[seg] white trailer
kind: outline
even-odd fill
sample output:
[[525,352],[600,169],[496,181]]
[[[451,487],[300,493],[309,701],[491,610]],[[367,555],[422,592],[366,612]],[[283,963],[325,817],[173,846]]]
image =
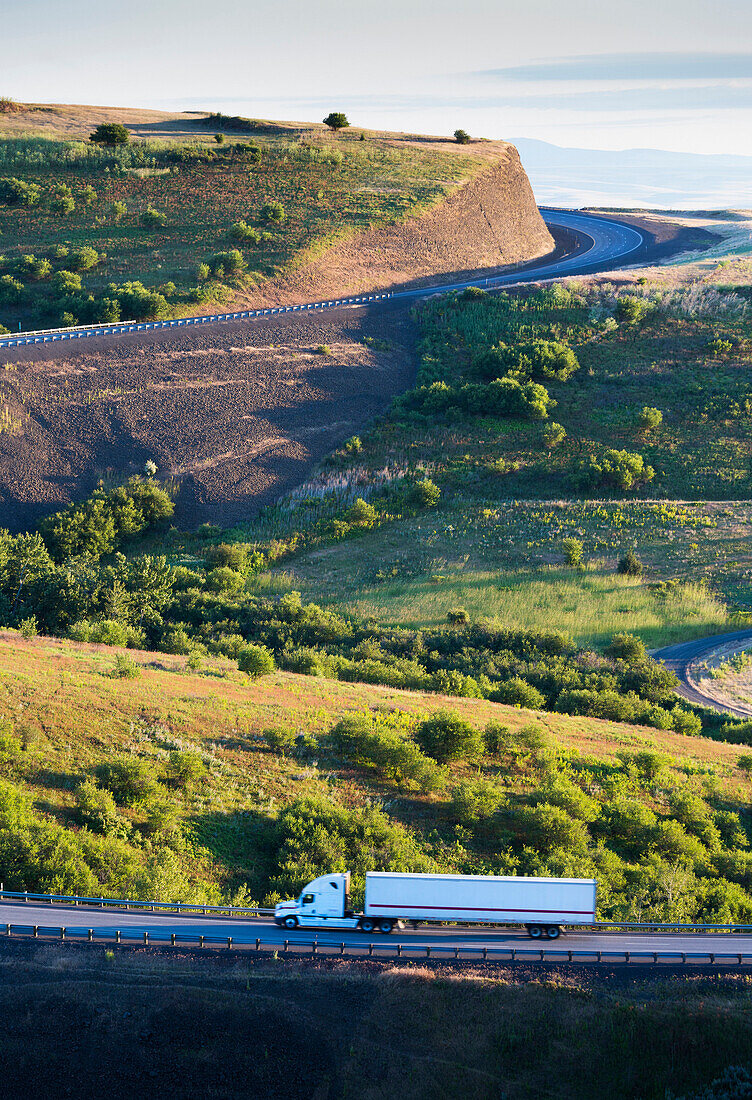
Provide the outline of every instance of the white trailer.
[[279,903],[275,909],[275,921],[281,928],[324,928],[388,933],[401,921],[523,925],[532,938],[558,938],[562,925],[589,924],[595,922],[597,882],[589,879],[579,879],[373,872],[366,873],[365,905],[362,913],[352,912],[349,899],[349,871],[319,877],[305,887],[298,899]]

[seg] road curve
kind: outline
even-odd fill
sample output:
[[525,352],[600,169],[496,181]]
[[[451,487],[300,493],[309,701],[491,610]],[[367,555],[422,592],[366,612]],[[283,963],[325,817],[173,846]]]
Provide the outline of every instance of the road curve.
[[551,952],[561,946],[564,950],[643,953],[660,952],[676,955],[696,953],[741,954],[752,960],[752,933],[627,933],[572,931],[554,943],[533,941],[521,930],[476,929],[426,926],[418,929],[404,929],[385,936],[353,932],[312,930],[284,931],[267,919],[156,914],[145,911],[103,910],[97,907],[1,903],[0,908],[0,930],[7,924],[25,927],[38,926],[40,930],[66,928],[67,935],[84,934],[91,928],[100,936],[110,935],[114,938],[116,931],[140,938],[145,931],[153,942],[168,941],[172,933],[194,941],[201,935],[224,940],[230,935],[235,945],[254,944],[258,938],[265,945],[309,945],[315,940],[322,946],[367,947],[369,942],[396,950],[399,944],[407,954],[413,951],[424,952],[427,945],[439,956],[458,947],[467,953],[490,948],[536,950],[544,946]]
[[654,651],[651,655],[676,674],[680,682],[678,693],[689,702],[712,709],[720,713],[726,713],[736,717],[749,719],[749,712],[729,705],[724,707],[716,700],[705,695],[690,683],[688,673],[689,666],[696,661],[703,659],[719,646],[731,643],[752,641],[752,630],[747,629],[734,632],[708,636],[688,642],[675,644]]
[[[636,228],[609,217],[588,215],[577,211],[540,207],[541,213],[549,228],[565,230],[575,238],[576,244],[565,256],[554,254],[505,274],[476,275],[473,279],[454,283],[443,283],[408,289],[383,292],[373,301],[373,296],[361,295],[358,302],[338,300],[285,307],[275,307],[275,316],[299,317],[299,312],[316,307],[316,311],[349,308],[379,308],[394,303],[405,302],[433,294],[465,289],[472,286],[495,288],[614,269],[622,265],[647,243],[647,237]],[[82,326],[72,330],[57,329],[0,336],[0,348],[22,347],[31,344],[101,336],[116,337],[132,330],[135,322],[123,322],[118,324]],[[257,320],[270,314],[271,308],[221,315],[210,321],[203,315],[172,321],[140,322],[139,329],[151,332],[158,330],[184,332],[186,326],[197,324],[220,324],[240,320]]]

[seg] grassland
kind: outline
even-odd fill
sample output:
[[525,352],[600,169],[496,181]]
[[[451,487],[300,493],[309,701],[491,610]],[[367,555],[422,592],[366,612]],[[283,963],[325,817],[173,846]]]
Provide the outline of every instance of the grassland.
[[440,967],[317,961],[298,964],[205,956],[196,958],[117,948],[109,957],[96,948],[20,946],[5,945],[0,962],[7,1089],[57,1097],[71,1091],[84,1100],[99,1097],[103,1075],[114,1100],[157,1089],[184,1100],[220,1095],[227,1100],[254,1095],[299,1098],[367,1097],[371,1100],[389,1100],[397,1094],[416,1100],[437,1100],[461,1094],[470,1100],[552,1098],[559,1100],[663,1100],[668,1095],[693,1100],[731,1065],[738,1065],[750,1043],[750,994],[747,980],[735,975],[649,976],[580,968],[504,969],[490,966]]
[[[0,176],[38,187],[40,196],[35,204],[0,203],[0,229],[3,254],[0,273],[21,282],[21,289],[6,286],[0,306],[0,321],[15,330],[77,320],[111,319],[103,302],[109,285],[136,281],[161,294],[164,301],[143,305],[144,316],[184,314],[240,295],[363,229],[393,224],[432,206],[487,165],[485,154],[459,153],[377,135],[344,134],[328,137],[322,127],[295,130],[269,125],[219,145],[199,130],[194,141],[141,140],[117,150],[46,136],[0,136]],[[55,284],[55,272],[69,270],[76,249],[92,248],[101,259],[83,274],[83,291],[65,294]],[[211,258],[236,248],[242,252],[242,269],[233,270]],[[33,273],[21,267],[23,255],[49,262]],[[269,204],[281,204],[282,216],[263,213]],[[232,230],[238,222],[250,227],[244,236]],[[207,263],[213,272],[200,271]]]

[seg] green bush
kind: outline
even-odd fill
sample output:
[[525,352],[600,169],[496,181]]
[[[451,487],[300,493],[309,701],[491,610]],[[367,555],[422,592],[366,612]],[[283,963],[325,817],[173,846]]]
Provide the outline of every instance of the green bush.
[[247,547],[241,543],[221,543],[208,547],[204,559],[206,567],[210,570],[219,567],[228,568],[239,573],[244,573],[249,564]]
[[567,434],[565,428],[559,423],[553,421],[543,427],[542,436],[544,445],[547,449],[552,450],[561,444],[565,439]]
[[280,224],[284,221],[286,216],[283,204],[278,201],[270,201],[263,205],[259,214],[264,222],[275,224]]
[[641,455],[624,450],[608,449],[600,459],[591,455],[589,460],[582,467],[581,480],[584,487],[589,488],[607,487],[626,491],[640,487],[653,479],[655,472],[652,466],[646,464]]
[[610,643],[604,648],[604,654],[608,657],[626,661],[633,664],[644,662],[647,657],[647,652],[644,642],[638,636],[628,633],[617,633],[612,636]]
[[127,129],[124,125],[116,123],[101,123],[96,127],[94,131],[90,136],[90,142],[108,146],[117,146],[129,144],[130,136]]
[[452,790],[452,798],[449,811],[452,819],[465,826],[474,827],[489,820],[498,812],[504,801],[504,794],[497,786],[485,779],[463,780]]
[[454,130],[454,138],[457,143],[462,145],[470,143],[471,139],[469,134],[465,130],[461,129]]
[[361,498],[357,498],[348,510],[346,517],[348,522],[353,525],[363,528],[368,528],[372,527],[377,523],[378,515],[373,505]]
[[200,753],[194,750],[175,750],[170,752],[168,759],[162,766],[161,779],[164,784],[171,788],[187,791],[195,787],[207,774],[207,769]]
[[238,667],[240,671],[245,673],[253,679],[269,674],[275,670],[276,666],[272,653],[264,646],[251,644],[243,647],[238,656]]
[[349,715],[340,720],[332,729],[330,739],[335,750],[356,764],[373,768],[382,778],[408,788],[417,789],[425,793],[441,790],[446,782],[446,776],[433,760],[426,756],[415,742],[402,736],[396,731],[382,725],[375,725],[373,719],[365,715]]
[[634,577],[640,577],[643,571],[643,565],[633,549],[629,549],[626,554],[619,559],[617,566],[617,573],[627,576]]
[[123,824],[111,791],[99,787],[93,780],[86,780],[81,783],[76,793],[76,815],[79,822],[94,832],[105,834],[110,834],[121,830]]
[[349,122],[345,113],[341,112],[330,112],[322,121],[331,131],[336,133],[341,129],[349,127]]
[[110,792],[118,806],[136,806],[147,802],[157,791],[157,783],[151,766],[146,762],[132,756],[119,756],[99,765],[96,772],[100,784]]
[[110,677],[118,679],[136,679],[140,674],[140,667],[129,654],[123,653],[117,653],[114,664],[110,672]]
[[544,709],[545,698],[541,692],[521,677],[514,677],[497,685],[493,695],[494,700],[506,704],[536,710]]
[[448,611],[447,616],[447,620],[451,625],[458,626],[462,626],[467,625],[470,621],[470,616],[466,609],[462,608],[453,608]]
[[165,225],[167,220],[167,215],[150,206],[148,206],[145,212],[143,212],[140,218],[140,222],[144,227],[153,228],[161,227]]
[[476,761],[484,755],[485,745],[482,734],[455,712],[447,710],[438,710],[418,725],[414,737],[423,752],[442,765],[457,760]]
[[637,417],[637,428],[642,433],[647,433],[660,427],[663,421],[663,415],[661,411],[654,407],[644,406],[641,410]]
[[15,178],[0,179],[0,200],[10,205],[15,204],[26,207],[31,207],[39,204],[41,197],[41,189],[38,185]]
[[582,540],[573,537],[565,538],[562,542],[562,548],[564,552],[566,564],[573,567],[577,567],[582,565],[584,545]]
[[414,500],[419,506],[426,507],[435,507],[439,502],[441,495],[441,490],[430,478],[424,478],[416,483],[412,491],[412,496]]
[[94,248],[87,246],[71,251],[69,258],[69,264],[70,270],[77,272],[89,270],[95,266],[100,260],[100,255]]

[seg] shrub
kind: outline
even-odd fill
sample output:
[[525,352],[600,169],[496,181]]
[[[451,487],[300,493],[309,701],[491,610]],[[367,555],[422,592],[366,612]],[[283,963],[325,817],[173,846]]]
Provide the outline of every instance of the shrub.
[[260,212],[261,217],[266,223],[279,224],[284,221],[286,216],[283,204],[278,201],[270,201],[263,205]]
[[269,674],[275,670],[276,666],[273,655],[264,645],[245,645],[238,656],[238,667],[240,671],[245,673],[253,679]]
[[130,137],[128,130],[124,125],[116,123],[100,123],[90,136],[90,141],[97,144],[111,146],[115,146],[128,144]]
[[604,650],[605,655],[614,659],[624,660],[632,664],[643,662],[648,657],[644,642],[638,636],[628,633],[616,633]]
[[466,826],[471,827],[488,820],[498,811],[504,800],[504,796],[501,790],[494,784],[482,779],[476,780],[464,780],[457,785],[452,792],[452,800],[450,806],[450,813],[453,819]]
[[462,608],[456,608],[454,609],[450,609],[447,614],[447,621],[451,624],[457,626],[467,625],[470,621],[470,616],[466,609]]
[[484,754],[485,746],[482,734],[454,712],[447,710],[438,710],[416,728],[415,739],[423,752],[442,764],[457,760],[476,761]]
[[240,220],[232,225],[230,233],[235,240],[257,244],[261,241],[262,237],[258,230],[247,224],[244,220]]
[[547,853],[559,849],[571,851],[583,851],[587,848],[588,836],[587,829],[583,823],[569,816],[567,812],[559,806],[544,803],[533,807],[519,807],[511,818],[511,825],[520,842],[538,851]]
[[30,639],[38,635],[38,624],[35,616],[31,616],[21,620],[18,627],[21,636],[25,639]]
[[573,537],[565,538],[562,542],[562,547],[564,552],[566,564],[573,567],[577,567],[582,565],[584,545],[582,540]]
[[415,484],[412,491],[412,495],[413,499],[418,505],[426,507],[435,507],[439,502],[441,495],[441,490],[432,480],[425,478]]
[[60,270],[53,275],[52,282],[53,287],[57,294],[64,297],[80,294],[82,289],[81,279],[80,275],[67,270]]
[[112,203],[111,210],[113,219],[116,223],[120,222],[127,212],[127,205],[121,201],[116,201]]
[[15,204],[27,207],[38,205],[41,197],[41,188],[37,185],[15,178],[0,179],[0,200],[10,205]]
[[425,793],[437,791],[445,785],[446,779],[444,772],[436,765],[435,761],[424,754],[416,743],[393,730],[379,726],[368,715],[348,715],[334,726],[330,735],[333,746],[343,755],[354,763],[374,768],[379,775],[401,786],[418,789]]
[[39,259],[32,255],[23,255],[19,265],[19,270],[22,275],[32,281],[41,281],[51,274],[52,268],[50,261],[43,259]]
[[165,653],[176,655],[186,655],[190,653],[194,644],[185,629],[179,627],[168,631],[162,636],[160,643],[160,650]]
[[134,679],[138,677],[140,673],[140,668],[133,658],[128,654],[124,653],[120,653],[116,655],[114,664],[109,674],[112,678],[129,679]]
[[207,568],[227,567],[237,572],[244,572],[248,565],[248,553],[246,547],[239,543],[220,543],[212,546],[207,549],[204,560]]
[[362,450],[363,444],[359,436],[353,436],[345,442],[344,447],[345,453],[352,455],[359,454]]
[[653,479],[655,472],[652,466],[646,465],[641,455],[623,450],[610,449],[599,459],[591,455],[589,461],[582,467],[582,480],[585,487],[595,488],[600,486],[626,490],[637,488]]
[[88,270],[95,266],[100,260],[99,254],[94,248],[87,246],[72,251],[69,260],[69,266],[70,270],[78,272]]
[[551,450],[561,444],[566,437],[566,429],[560,424],[553,421],[543,427],[542,436],[543,442],[546,448]]
[[464,145],[465,144],[469,144],[471,140],[470,136],[465,130],[461,129],[454,130],[454,138],[456,143]]
[[162,782],[169,787],[184,790],[190,789],[206,776],[207,770],[200,753],[194,750],[175,750],[170,753],[168,758],[162,768]]
[[296,743],[297,736],[294,730],[284,727],[278,727],[265,730],[263,734],[263,738],[269,749],[273,752],[278,753],[284,757],[293,750]]
[[356,526],[364,528],[373,527],[376,523],[378,519],[378,514],[373,506],[362,498],[357,498],[347,512],[347,521]]
[[343,112],[330,112],[322,121],[331,131],[335,133],[344,128],[349,127],[349,122],[346,116]]
[[528,709],[541,710],[545,705],[545,698],[540,691],[521,677],[514,677],[499,684],[493,694],[494,700],[508,705],[518,706]]
[[145,227],[154,228],[164,226],[167,220],[167,215],[157,210],[149,205],[146,210],[140,217],[141,224]]
[[65,184],[61,184],[56,187],[50,202],[50,208],[55,212],[61,215],[65,215],[71,213],[75,210],[75,201],[69,187]]
[[486,380],[500,379],[510,374],[519,381],[541,378],[565,381],[581,367],[572,348],[560,342],[547,340],[534,340],[510,345],[501,343],[487,350],[475,358],[472,363],[473,373]]
[[633,577],[638,577],[642,575],[643,569],[643,565],[633,549],[629,549],[626,554],[619,559],[617,566],[617,573],[623,575]]
[[98,786],[94,781],[88,779],[81,783],[76,793],[76,815],[80,823],[95,832],[103,834],[109,834],[119,830],[123,823],[111,792]]
[[661,411],[654,407],[644,406],[641,410],[637,417],[637,428],[642,433],[647,433],[660,427],[663,421],[663,415]]
[[86,207],[92,207],[99,197],[95,189],[91,185],[86,185],[81,189],[80,196]]
[[206,582],[207,586],[211,591],[218,592],[237,592],[244,588],[246,583],[245,577],[242,574],[227,566],[219,566],[207,573]]
[[110,792],[118,806],[136,806],[149,800],[157,792],[157,783],[151,767],[146,761],[130,756],[120,756],[99,765],[96,771],[99,783]]
[[483,732],[483,736],[486,752],[491,755],[496,755],[508,747],[510,743],[510,733],[509,728],[495,721],[492,721],[488,723]]

